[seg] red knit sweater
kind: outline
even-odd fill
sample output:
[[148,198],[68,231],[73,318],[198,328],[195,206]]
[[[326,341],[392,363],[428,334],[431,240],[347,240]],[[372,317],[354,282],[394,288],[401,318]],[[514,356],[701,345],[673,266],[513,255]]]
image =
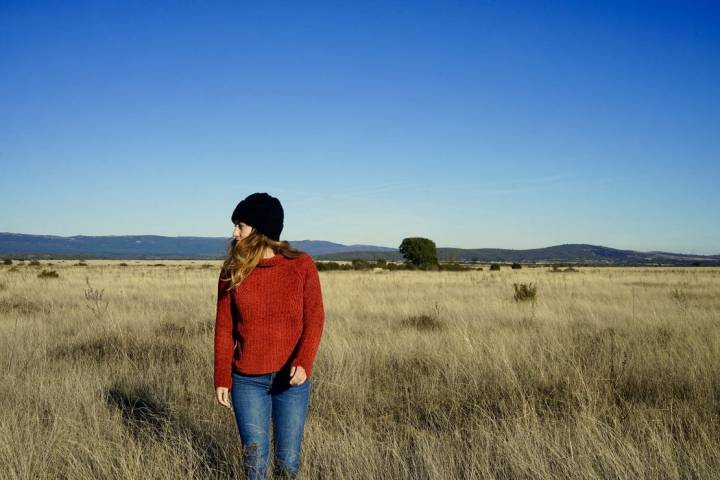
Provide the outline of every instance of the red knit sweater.
[[228,284],[219,278],[214,344],[214,384],[216,388],[221,386],[230,388],[232,384],[231,371],[247,374],[262,374],[278,371],[290,360],[292,366],[301,365],[310,378],[324,325],[324,309],[319,275],[312,257],[307,254],[291,259],[277,254],[269,259],[261,259],[256,267],[232,292],[225,292]]

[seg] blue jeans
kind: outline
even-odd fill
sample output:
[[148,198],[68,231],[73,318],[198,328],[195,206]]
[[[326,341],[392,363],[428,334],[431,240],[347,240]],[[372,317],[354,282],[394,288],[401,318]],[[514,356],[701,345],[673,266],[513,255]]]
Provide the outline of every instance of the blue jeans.
[[308,377],[301,385],[291,385],[289,372],[290,366],[286,365],[278,372],[256,375],[249,375],[232,372],[231,399],[244,453],[244,471],[248,480],[266,480],[269,462],[269,431],[271,416],[273,421],[274,473],[284,478],[296,478],[300,468],[301,445],[311,390],[312,379]]

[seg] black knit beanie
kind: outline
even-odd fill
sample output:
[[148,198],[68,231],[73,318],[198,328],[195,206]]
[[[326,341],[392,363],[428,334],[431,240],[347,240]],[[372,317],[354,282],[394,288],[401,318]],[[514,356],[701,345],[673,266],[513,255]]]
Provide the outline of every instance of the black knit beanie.
[[275,241],[279,241],[280,234],[283,228],[284,212],[282,205],[278,199],[264,192],[262,193],[253,193],[238,203],[231,216],[231,221],[235,224],[242,222],[257,229],[257,230]]

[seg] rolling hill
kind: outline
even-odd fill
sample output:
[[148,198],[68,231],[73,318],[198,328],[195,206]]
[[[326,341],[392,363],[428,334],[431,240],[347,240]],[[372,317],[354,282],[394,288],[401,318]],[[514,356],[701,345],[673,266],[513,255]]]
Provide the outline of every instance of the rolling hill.
[[[217,237],[173,237],[150,235],[106,236],[64,236],[23,234],[2,232],[0,236],[0,256],[7,258],[41,259],[60,258],[85,259],[97,258],[112,259],[220,259],[224,253],[231,238]],[[485,263],[492,262],[546,263],[577,263],[603,265],[720,265],[720,255],[694,255],[655,251],[651,252],[641,252],[587,244],[564,244],[542,248],[520,250],[489,248],[465,249],[438,247],[437,252],[439,261],[452,261]],[[312,240],[299,240],[289,242],[312,255],[317,260],[384,259],[390,261],[402,261],[402,257],[397,248],[359,244],[345,245],[328,241]]]

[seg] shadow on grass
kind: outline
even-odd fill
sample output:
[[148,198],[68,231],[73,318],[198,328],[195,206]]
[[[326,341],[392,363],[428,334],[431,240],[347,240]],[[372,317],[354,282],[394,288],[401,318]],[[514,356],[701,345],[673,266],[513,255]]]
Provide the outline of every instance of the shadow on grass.
[[158,399],[149,386],[145,385],[133,387],[117,384],[105,391],[104,398],[109,406],[118,410],[122,413],[124,425],[134,438],[140,441],[168,441],[173,444],[172,438],[188,439],[194,451],[198,453],[197,467],[205,473],[210,472],[214,474],[213,478],[236,478],[236,465],[232,460],[231,455],[209,434],[197,428],[186,418],[172,414],[166,403]]

